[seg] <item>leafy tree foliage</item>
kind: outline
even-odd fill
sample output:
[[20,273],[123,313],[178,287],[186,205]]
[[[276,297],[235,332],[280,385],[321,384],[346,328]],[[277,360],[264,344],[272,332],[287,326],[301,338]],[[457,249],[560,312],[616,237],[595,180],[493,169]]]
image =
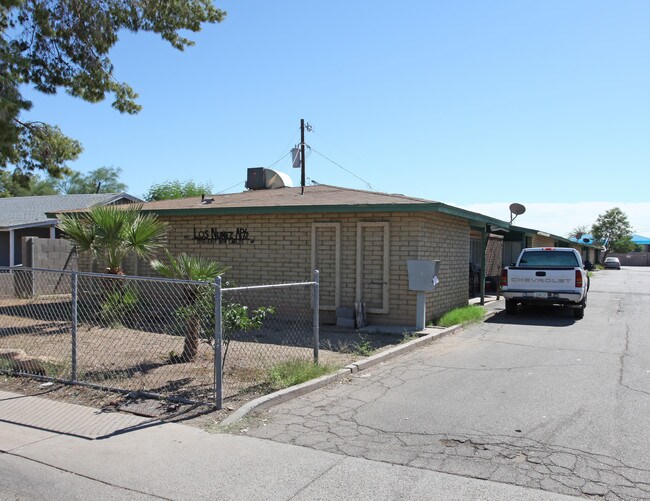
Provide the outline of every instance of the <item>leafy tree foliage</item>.
[[605,257],[619,243],[631,238],[632,234],[632,230],[627,216],[620,208],[615,207],[598,216],[597,220],[592,227],[592,233],[595,239],[601,242],[605,248]]
[[210,183],[196,183],[193,181],[184,181],[175,180],[171,181],[166,181],[162,183],[152,185],[144,197],[146,201],[153,201],[183,198],[199,196],[203,194],[210,194],[212,187]]
[[0,171],[0,197],[16,197],[42,195],[93,193],[119,193],[127,191],[127,186],[119,180],[122,169],[111,167],[101,167],[85,174],[72,170],[70,175],[64,175],[60,180],[51,176],[43,177],[37,174],[26,175],[24,180],[17,180],[15,173],[10,173],[6,171]]
[[25,120],[22,116],[33,104],[22,96],[22,90],[28,85],[45,94],[54,94],[60,89],[65,89],[71,95],[93,103],[104,100],[108,94],[112,96],[114,108],[123,113],[135,114],[140,110],[136,93],[127,83],[116,80],[109,53],[123,30],[134,32],[142,31],[155,33],[180,51],[194,43],[180,34],[186,31],[199,32],[202,24],[220,22],[226,14],[210,0],[1,0],[0,5],[0,169],[14,168],[19,181],[36,169],[43,169],[56,178],[70,172],[66,163],[77,158],[82,150],[80,143],[64,135],[58,127],[41,122]]
[[119,193],[127,191],[127,185],[121,182],[119,179],[122,169],[118,167],[100,167],[85,174],[75,171],[69,176],[62,178],[58,184],[58,191],[65,194],[104,193]]
[[35,196],[38,195],[54,195],[59,194],[57,186],[57,180],[51,177],[43,178],[36,174],[28,177],[27,182],[18,182],[11,173],[4,171],[0,171],[0,198],[9,197]]
[[611,249],[614,252],[621,253],[636,252],[641,251],[641,246],[634,243],[631,236],[627,236],[617,241],[612,244]]

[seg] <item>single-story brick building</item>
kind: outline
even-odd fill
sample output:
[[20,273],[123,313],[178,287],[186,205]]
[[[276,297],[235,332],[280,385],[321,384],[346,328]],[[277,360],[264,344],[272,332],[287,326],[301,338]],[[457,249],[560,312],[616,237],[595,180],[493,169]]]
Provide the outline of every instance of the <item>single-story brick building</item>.
[[470,260],[470,234],[479,235],[485,248],[491,226],[502,226],[508,223],[442,203],[403,195],[372,192],[322,185],[299,188],[262,189],[230,194],[146,203],[142,208],[169,223],[168,248],[173,255],[182,252],[208,257],[231,267],[228,278],[239,285],[259,284],[310,280],[313,269],[319,269],[321,279],[321,320],[335,323],[337,307],[354,307],[355,303],[364,303],[369,324],[413,325],[416,317],[416,293],[409,291],[407,260],[440,260],[439,284],[434,292],[427,294],[427,322],[455,307],[468,305],[468,264]]

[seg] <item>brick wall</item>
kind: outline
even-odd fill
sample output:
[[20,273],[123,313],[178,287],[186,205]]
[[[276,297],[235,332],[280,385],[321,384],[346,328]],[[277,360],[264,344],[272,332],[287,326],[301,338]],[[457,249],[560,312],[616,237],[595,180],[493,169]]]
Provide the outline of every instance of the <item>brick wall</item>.
[[532,238],[532,243],[531,247],[553,247],[555,246],[555,242],[552,238],[543,236],[541,235],[534,235]]
[[[202,256],[224,263],[232,268],[226,278],[239,286],[311,280],[311,244],[313,223],[340,223],[340,305],[353,307],[356,297],[357,255],[357,222],[389,222],[389,308],[387,314],[368,313],[368,324],[392,324],[415,325],[416,294],[408,290],[407,259],[441,259],[440,283],[435,291],[427,296],[427,320],[433,319],[452,308],[466,305],[468,296],[469,224],[463,219],[436,213],[415,213],[357,213],[195,216],[174,216],[160,217],[169,223],[168,248],[173,255],[183,252]],[[374,273],[381,260],[377,243],[381,237],[373,232],[371,253],[363,265],[366,271]],[[331,322],[335,320],[333,311],[323,311],[321,317],[324,322]],[[140,264],[140,273],[145,275],[153,274],[148,266]],[[327,249],[331,249],[331,234],[327,234]],[[333,258],[329,255],[323,264],[331,263]],[[373,305],[377,298],[372,295]]]

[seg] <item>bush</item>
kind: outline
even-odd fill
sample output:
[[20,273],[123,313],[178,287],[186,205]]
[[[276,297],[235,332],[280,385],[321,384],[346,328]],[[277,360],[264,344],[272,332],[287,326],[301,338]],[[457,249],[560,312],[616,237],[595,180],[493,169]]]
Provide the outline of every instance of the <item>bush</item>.
[[443,327],[448,327],[453,325],[464,324],[483,321],[482,320],[485,314],[485,309],[480,306],[473,305],[464,307],[457,308],[448,312],[441,317],[436,325]]
[[103,323],[110,326],[125,325],[125,321],[134,311],[139,300],[139,296],[137,290],[133,287],[128,286],[123,289],[117,288],[108,294],[101,306],[100,317]]
[[269,384],[273,390],[277,390],[293,386],[324,375],[333,372],[337,368],[326,364],[322,365],[315,364],[311,361],[297,360],[279,363],[270,368],[267,375],[267,379]]

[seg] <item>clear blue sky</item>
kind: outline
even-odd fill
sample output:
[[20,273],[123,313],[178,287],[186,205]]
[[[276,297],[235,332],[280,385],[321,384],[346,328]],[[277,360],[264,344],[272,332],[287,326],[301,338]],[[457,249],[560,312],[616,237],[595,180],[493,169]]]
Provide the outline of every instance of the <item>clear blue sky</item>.
[[[638,203],[643,214],[648,197],[650,148],[650,1],[617,2],[592,0],[516,1],[419,1],[391,2],[227,0],[216,4],[229,12],[224,22],[191,36],[197,44],[181,54],[153,35],[124,33],[112,53],[116,77],[133,85],[144,108],[138,116],[121,115],[110,107],[110,100],[93,106],[60,93],[54,97],[29,94],[35,103],[30,118],[54,122],[84,144],[85,152],[71,167],[84,172],[103,166],[121,167],[130,193],[141,196],[154,183],[172,179],[207,181],[218,191],[242,191],[247,167],[272,165],[299,141],[299,120],[304,117],[315,129],[305,140],[314,149],[369,183],[374,190],[407,194],[471,208],[493,204],[495,217],[508,218],[507,203],[514,201],[533,205],[596,202],[610,204]],[[313,151],[307,159],[307,177],[320,183],[367,189],[366,184]],[[530,211],[517,222],[560,233],[559,223],[538,224]],[[273,167],[289,173],[298,184],[299,173],[286,157]],[[631,217],[636,230],[650,234],[650,220]],[[566,227],[593,223],[597,213],[589,220],[560,218]]]

